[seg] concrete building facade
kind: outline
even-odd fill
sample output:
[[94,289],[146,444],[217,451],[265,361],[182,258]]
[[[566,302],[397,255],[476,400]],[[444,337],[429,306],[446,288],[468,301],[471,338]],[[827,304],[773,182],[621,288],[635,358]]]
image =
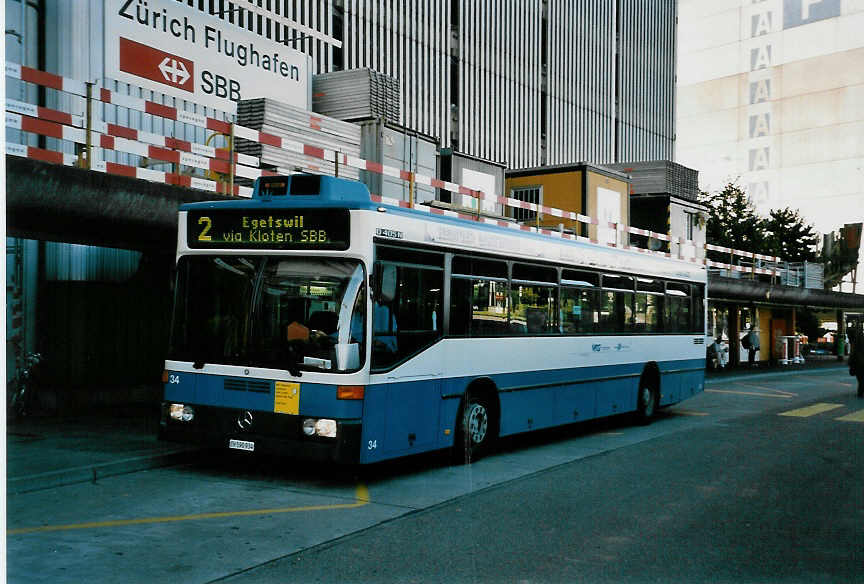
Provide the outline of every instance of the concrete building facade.
[[760,211],[789,206],[796,209],[822,233],[864,219],[864,94],[864,3],[859,0],[680,0],[679,5],[679,55],[677,85],[677,122],[676,161],[699,171],[701,190],[717,191],[732,180],[745,189]]

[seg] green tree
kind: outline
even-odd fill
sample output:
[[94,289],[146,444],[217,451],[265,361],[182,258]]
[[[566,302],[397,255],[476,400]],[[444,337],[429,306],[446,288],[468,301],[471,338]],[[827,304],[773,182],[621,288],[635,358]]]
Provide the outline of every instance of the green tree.
[[[745,251],[762,253],[765,236],[763,220],[758,214],[746,193],[736,184],[728,183],[723,190],[713,193],[701,192],[700,201],[708,207],[708,218],[706,224],[706,238],[709,243]],[[708,257],[714,261],[729,262],[729,255],[721,252],[708,251]]]
[[815,261],[819,258],[815,248],[820,240],[811,223],[807,223],[798,210],[788,208],[782,209],[772,209],[767,218],[762,221],[762,229],[766,232],[761,254],[777,256],[785,261],[794,262]]

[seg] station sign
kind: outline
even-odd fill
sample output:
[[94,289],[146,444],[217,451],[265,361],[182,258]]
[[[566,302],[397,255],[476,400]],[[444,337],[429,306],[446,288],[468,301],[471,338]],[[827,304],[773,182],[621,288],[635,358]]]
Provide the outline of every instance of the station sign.
[[174,0],[104,0],[104,15],[105,77],[176,97],[232,114],[236,112],[236,103],[242,99],[267,98],[308,110],[311,102],[311,69],[309,56],[281,43],[251,32],[240,26]]

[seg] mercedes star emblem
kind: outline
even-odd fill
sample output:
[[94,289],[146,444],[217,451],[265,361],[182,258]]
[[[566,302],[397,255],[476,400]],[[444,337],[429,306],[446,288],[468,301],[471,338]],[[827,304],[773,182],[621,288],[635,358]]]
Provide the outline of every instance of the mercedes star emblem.
[[237,421],[238,426],[242,431],[246,431],[250,429],[253,423],[253,416],[251,411],[245,411],[238,416]]

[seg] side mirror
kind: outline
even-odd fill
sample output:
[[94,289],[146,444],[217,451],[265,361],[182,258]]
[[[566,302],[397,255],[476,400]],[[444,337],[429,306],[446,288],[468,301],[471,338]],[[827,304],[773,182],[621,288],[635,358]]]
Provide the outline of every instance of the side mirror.
[[393,265],[382,265],[378,272],[380,276],[379,297],[382,304],[387,304],[393,301],[396,295],[397,273],[397,268]]

